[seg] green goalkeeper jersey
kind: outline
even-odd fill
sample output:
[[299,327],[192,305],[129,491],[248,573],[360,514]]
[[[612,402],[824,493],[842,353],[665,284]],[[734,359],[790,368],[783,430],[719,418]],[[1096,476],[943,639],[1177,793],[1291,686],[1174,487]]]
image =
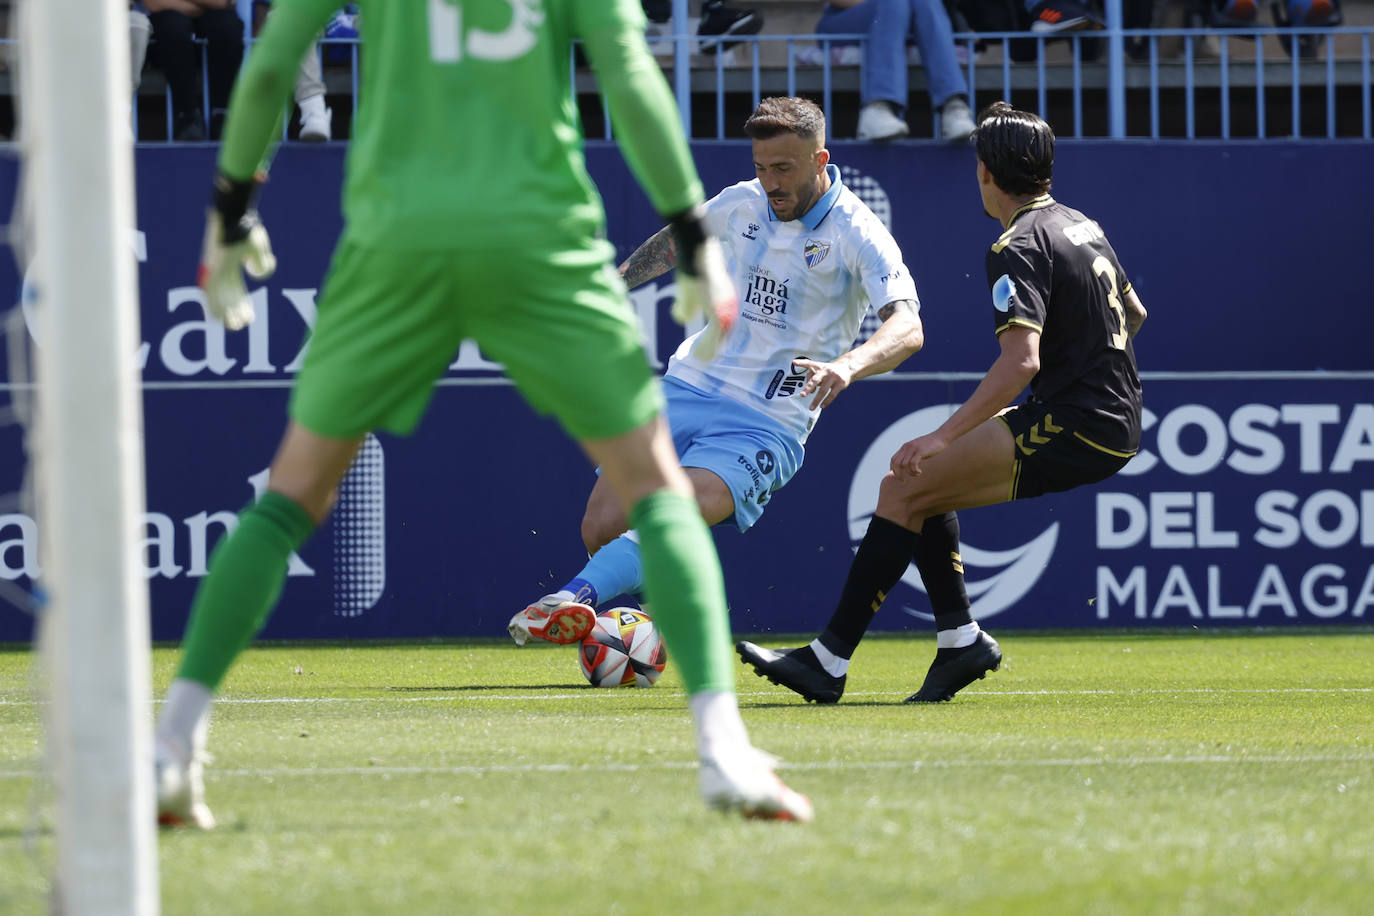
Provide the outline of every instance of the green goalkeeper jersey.
[[[580,124],[571,86],[571,41],[580,38],[599,79],[623,154],[660,214],[670,215],[702,200],[702,190],[667,86],[643,39],[644,18],[639,0],[359,0],[362,47],[359,107],[347,160],[344,205],[347,238],[361,245],[416,248],[497,247],[516,242],[550,245],[603,233],[602,203],[585,168]],[[248,178],[263,160],[291,92],[300,59],[340,0],[277,0],[259,41],[254,47],[234,91],[220,157],[220,169],[233,178]]]

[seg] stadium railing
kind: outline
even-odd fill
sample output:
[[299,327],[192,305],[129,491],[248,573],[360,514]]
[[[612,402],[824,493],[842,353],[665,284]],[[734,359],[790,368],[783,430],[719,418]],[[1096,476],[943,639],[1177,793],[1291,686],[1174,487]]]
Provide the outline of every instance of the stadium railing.
[[[1043,114],[1056,107],[1069,118],[1055,120],[1060,137],[1129,139],[1166,137],[1370,139],[1374,132],[1371,110],[1371,41],[1374,25],[1320,28],[1232,28],[1114,29],[1049,37],[1023,32],[956,33],[955,39],[969,88],[978,105],[999,97]],[[753,106],[765,94],[811,95],[831,114],[841,98],[857,110],[861,65],[836,62],[861,56],[842,52],[862,45],[863,35],[740,35],[737,48],[705,60],[688,75],[693,138],[731,137],[726,118],[730,94],[743,94]],[[911,65],[909,83],[913,110],[924,102],[925,74],[919,64]],[[594,92],[591,74],[578,73],[578,93]],[[703,120],[701,98],[714,99],[713,111]],[[587,124],[588,132],[608,136],[608,126]]]
[[[955,39],[975,107],[997,98],[1050,116],[1061,138],[1372,139],[1374,114],[1371,110],[1374,23],[1323,28],[1268,27],[1120,29],[1048,37],[1026,32],[956,33]],[[713,55],[697,53],[696,36],[683,28],[678,33],[648,37],[675,91],[692,139],[721,139],[741,136],[739,126],[761,97],[780,94],[814,97],[831,116],[832,125],[852,124],[859,105],[862,35],[770,34],[731,37],[734,47]],[[358,39],[325,39],[320,42],[327,90],[336,115],[356,112],[361,59]],[[150,71],[133,106],[135,135],[142,142],[171,142],[172,107],[165,81]],[[591,71],[574,56],[568,63],[588,139],[610,138],[612,133]],[[916,140],[936,135],[919,129],[927,87],[923,68],[915,61],[910,66],[911,119]],[[203,109],[208,111],[208,88],[202,83]],[[348,117],[336,136],[347,138]],[[288,118],[282,137],[289,141]]]

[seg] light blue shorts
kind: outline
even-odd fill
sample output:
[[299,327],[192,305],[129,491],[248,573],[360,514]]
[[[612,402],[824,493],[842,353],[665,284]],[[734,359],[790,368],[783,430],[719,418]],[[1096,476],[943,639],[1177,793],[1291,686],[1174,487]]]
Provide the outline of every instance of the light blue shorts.
[[667,403],[666,415],[682,466],[707,469],[723,480],[732,494],[735,507],[733,521],[742,533],[758,521],[773,492],[783,487],[799,469],[804,459],[804,449],[794,436],[764,414],[728,398],[705,393],[674,378],[664,377],[664,387]]

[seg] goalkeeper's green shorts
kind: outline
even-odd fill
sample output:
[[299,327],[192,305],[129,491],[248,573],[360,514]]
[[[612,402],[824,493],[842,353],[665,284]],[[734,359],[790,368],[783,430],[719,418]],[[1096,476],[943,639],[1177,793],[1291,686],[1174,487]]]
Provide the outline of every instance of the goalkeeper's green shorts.
[[539,413],[554,415],[575,440],[606,439],[642,426],[662,410],[661,384],[648,365],[638,321],[610,259],[613,249],[606,241],[590,240],[575,251],[413,251],[363,247],[344,240],[337,247],[319,299],[317,318],[291,400],[290,417],[318,435],[349,439],[378,428],[405,435],[414,429],[463,339],[475,339],[486,358],[501,363],[528,403]]

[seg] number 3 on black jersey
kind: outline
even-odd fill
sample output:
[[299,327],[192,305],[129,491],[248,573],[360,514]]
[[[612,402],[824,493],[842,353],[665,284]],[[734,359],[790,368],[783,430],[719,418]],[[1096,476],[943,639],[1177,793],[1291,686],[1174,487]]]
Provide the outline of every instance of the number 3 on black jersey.
[[1107,279],[1107,293],[1109,306],[1118,318],[1119,330],[1110,335],[1110,344],[1114,349],[1125,350],[1128,338],[1125,315],[1118,289],[1118,283],[1116,270],[1108,258],[1104,256],[1098,256],[1091,266],[1096,275]]

